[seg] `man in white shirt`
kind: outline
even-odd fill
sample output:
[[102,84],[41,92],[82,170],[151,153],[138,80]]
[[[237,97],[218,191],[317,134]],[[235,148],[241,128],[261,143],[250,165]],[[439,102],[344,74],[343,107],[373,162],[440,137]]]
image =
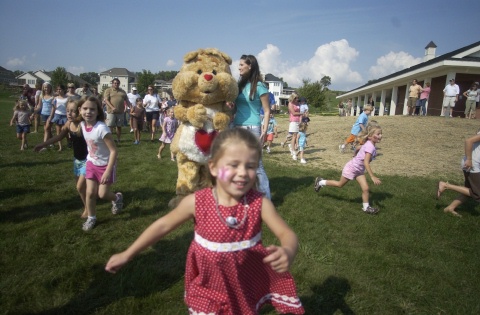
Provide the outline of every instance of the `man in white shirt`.
[[459,86],[455,83],[455,79],[451,78],[453,79],[450,79],[450,84],[449,84],[445,87],[443,91],[444,95],[443,105],[444,115],[446,118],[453,117],[452,112],[453,114],[453,109],[458,99],[460,92]]
[[[127,94],[127,99],[128,97],[130,104],[132,105],[132,109],[134,107],[136,103],[136,99],[141,97],[138,93],[136,87],[132,87],[131,92]],[[130,108],[126,111],[128,112],[127,115],[129,115],[129,122],[130,126],[132,127],[132,122],[133,118],[130,115],[130,112],[131,108]],[[133,131],[133,129],[131,128],[130,133],[134,132]]]

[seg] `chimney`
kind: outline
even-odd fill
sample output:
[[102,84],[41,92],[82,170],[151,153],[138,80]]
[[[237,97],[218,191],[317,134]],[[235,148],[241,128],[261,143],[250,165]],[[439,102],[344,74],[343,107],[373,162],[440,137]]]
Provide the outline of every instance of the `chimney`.
[[436,57],[435,54],[437,46],[432,42],[434,41],[430,41],[430,42],[425,48],[425,52],[424,61],[428,61]]

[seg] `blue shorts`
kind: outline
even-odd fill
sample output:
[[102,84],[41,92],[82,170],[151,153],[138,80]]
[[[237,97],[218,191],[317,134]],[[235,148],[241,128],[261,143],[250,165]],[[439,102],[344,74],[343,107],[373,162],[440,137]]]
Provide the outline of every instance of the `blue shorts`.
[[48,119],[50,116],[51,115],[46,115],[42,114],[40,115],[42,122],[44,122],[45,123]]
[[16,125],[16,133],[19,134],[26,133],[30,133],[30,125]]
[[54,117],[51,122],[57,124],[58,126],[62,126],[66,124],[67,120],[67,116],[66,115],[54,114]]
[[79,160],[75,158],[74,159],[74,164],[73,162],[74,168],[73,166],[74,175],[77,177],[86,175],[86,164],[87,160]]

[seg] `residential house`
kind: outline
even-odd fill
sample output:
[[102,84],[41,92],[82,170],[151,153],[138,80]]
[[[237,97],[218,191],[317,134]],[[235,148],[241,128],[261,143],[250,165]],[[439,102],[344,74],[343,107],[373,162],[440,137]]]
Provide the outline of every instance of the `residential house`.
[[15,77],[15,76],[12,71],[6,69],[0,66],[0,84],[11,85],[17,86],[17,80]]
[[462,93],[470,88],[472,82],[480,82],[480,41],[437,57],[435,53],[437,46],[431,41],[425,48],[424,62],[373,81],[341,95],[336,99],[352,99],[353,104],[352,113],[360,113],[362,106],[367,103],[369,98],[373,97],[379,115],[407,115],[407,107],[408,93],[411,83],[415,78],[422,87],[428,81],[431,85],[431,91],[427,106],[427,115],[441,116],[443,99],[443,89],[453,77],[460,88],[460,96],[453,112],[453,116],[462,116],[465,108],[465,99]]
[[265,79],[264,77],[265,82],[269,84],[269,92],[273,93],[277,105],[281,105],[288,106],[288,99],[290,95],[294,92],[295,92],[295,89],[291,88],[285,86],[283,80],[269,73],[265,75]]
[[167,97],[169,98],[172,94],[172,85],[173,79],[168,81],[162,80],[155,80],[154,82],[154,86],[158,93],[161,98],[165,98]]
[[111,81],[115,78],[119,79],[120,83],[119,87],[127,92],[130,92],[132,88],[137,86],[137,77],[134,73],[130,71],[125,68],[112,68],[110,69],[99,73],[100,81],[98,85],[98,91],[101,93],[105,89],[111,86]]
[[[33,72],[25,72],[20,75],[16,77],[17,83],[20,86],[22,86],[27,83],[30,87],[34,88],[37,83],[51,82],[51,78],[53,71],[38,70]],[[73,82],[79,87],[88,82],[77,76],[67,71],[67,76],[68,82]]]

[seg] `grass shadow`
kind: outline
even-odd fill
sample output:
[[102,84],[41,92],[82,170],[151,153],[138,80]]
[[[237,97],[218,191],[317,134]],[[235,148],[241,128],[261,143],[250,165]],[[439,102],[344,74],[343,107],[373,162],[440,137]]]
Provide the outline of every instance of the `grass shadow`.
[[346,296],[351,289],[351,287],[348,280],[344,278],[333,276],[329,276],[322,284],[312,287],[312,296],[301,297],[302,304],[304,305],[305,310],[305,314],[313,314],[332,315],[340,313],[346,315],[354,315],[355,313],[344,300]]
[[[88,277],[90,281],[88,287],[74,297],[66,304],[36,313],[41,315],[74,314],[93,314],[115,302],[129,297],[138,298],[147,297],[169,289],[184,277],[186,256],[189,245],[193,237],[193,232],[189,232],[171,240],[162,240],[153,247],[154,251],[150,251],[145,254],[141,254],[114,275],[107,273],[104,269],[104,264],[97,264],[83,270],[76,270],[72,276],[81,279]],[[60,284],[64,279],[57,279],[44,284],[46,286],[52,286],[52,290]],[[78,288],[86,286],[79,283]],[[83,273],[84,277],[77,277]],[[183,297],[180,292],[179,298]]]

